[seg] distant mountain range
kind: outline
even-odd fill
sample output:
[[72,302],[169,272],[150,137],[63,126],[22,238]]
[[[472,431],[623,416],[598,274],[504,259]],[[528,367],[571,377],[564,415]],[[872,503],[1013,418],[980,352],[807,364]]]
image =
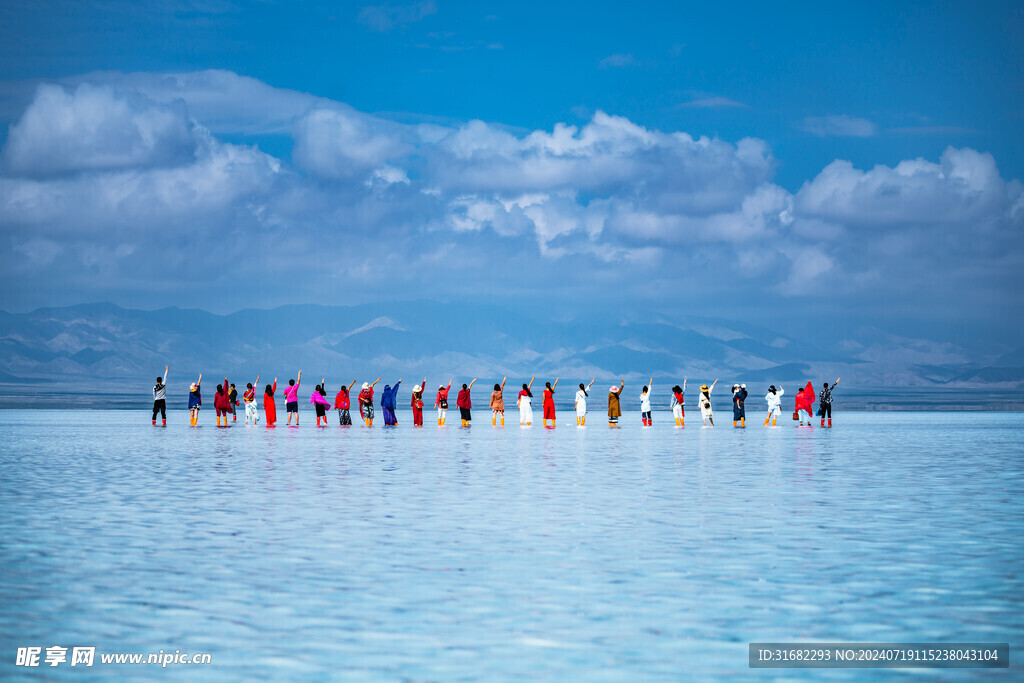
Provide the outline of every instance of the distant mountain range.
[[381,376],[384,383],[403,376],[410,387],[427,375],[430,384],[479,377],[486,386],[507,375],[513,387],[535,375],[540,383],[560,375],[564,386],[597,377],[603,385],[621,377],[633,385],[654,376],[659,383],[708,382],[718,377],[727,385],[733,382],[800,384],[812,378],[816,384],[842,376],[845,386],[1024,389],[1024,349],[987,357],[943,341],[901,338],[873,328],[862,329],[852,338],[798,342],[779,332],[734,321],[700,317],[671,319],[634,313],[597,319],[541,320],[521,311],[485,306],[416,301],[346,306],[291,305],[269,310],[248,309],[227,315],[175,308],[153,311],[129,310],[107,303],[41,309],[25,314],[0,313],[0,396],[60,387],[79,392],[146,394],[154,378],[170,365],[170,391],[184,395],[186,385],[202,371],[211,384],[226,375],[242,385],[260,373],[263,381],[286,381],[301,368],[310,387],[325,375],[331,385]]

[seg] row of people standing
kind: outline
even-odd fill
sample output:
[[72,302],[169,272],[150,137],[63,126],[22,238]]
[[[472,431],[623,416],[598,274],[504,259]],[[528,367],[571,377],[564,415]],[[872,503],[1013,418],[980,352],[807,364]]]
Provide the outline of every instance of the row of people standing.
[[[328,424],[327,414],[334,408],[341,426],[352,425],[350,393],[357,381],[341,386],[332,403],[327,397],[324,378],[310,395],[318,426]],[[218,426],[228,426],[228,417],[237,422],[235,407],[239,405],[235,386],[226,379],[217,387],[214,403]],[[380,377],[372,383],[364,382],[356,398],[360,418],[366,426],[372,426],[375,418],[374,395]],[[808,382],[796,395],[794,417],[801,426],[810,424],[815,395],[812,383]],[[401,378],[393,386],[385,385],[380,397],[380,405],[386,425],[397,426],[397,399]],[[518,393],[516,403],[521,426],[532,426],[534,376]],[[301,370],[284,390],[288,425],[299,425],[298,394],[302,375]],[[544,426],[553,428],[557,422],[554,398],[559,379],[546,383],[542,395],[542,417]],[[493,426],[505,425],[504,391],[507,377],[494,385],[489,404]],[[621,382],[608,388],[607,411],[609,427],[617,428],[622,414],[621,395],[625,385]],[[472,389],[476,377],[458,391],[456,403],[462,426],[469,427],[472,420]],[[669,405],[677,427],[685,427],[685,393],[688,380],[684,377],[683,385],[674,385]],[[745,427],[745,400],[749,396],[745,384],[734,384],[732,389],[733,427]],[[580,383],[574,399],[577,426],[586,426],[590,393],[596,378],[588,384]],[[243,396],[246,424],[259,424],[260,418],[257,403],[258,374],[255,383],[248,383]],[[718,379],[708,385],[701,385],[698,395],[698,405],[705,426],[715,426],[711,397]],[[276,378],[265,386],[263,400],[265,420],[268,427],[277,425],[276,396],[277,382]],[[170,367],[165,366],[165,375],[158,378],[154,388],[153,425],[159,412],[166,426],[166,377]],[[645,427],[653,426],[652,396],[654,383],[652,377],[639,394],[641,421]],[[769,408],[764,425],[776,426],[784,390],[772,385],[765,397]],[[423,426],[425,380],[421,383],[414,386],[410,402],[415,426]],[[434,406],[439,427],[446,424],[449,392],[452,386],[450,382],[437,388]],[[196,426],[201,405],[201,375],[190,386],[188,406],[192,426]],[[831,387],[825,382],[821,393],[818,413],[821,417],[821,426],[831,426],[831,395],[838,380]]]

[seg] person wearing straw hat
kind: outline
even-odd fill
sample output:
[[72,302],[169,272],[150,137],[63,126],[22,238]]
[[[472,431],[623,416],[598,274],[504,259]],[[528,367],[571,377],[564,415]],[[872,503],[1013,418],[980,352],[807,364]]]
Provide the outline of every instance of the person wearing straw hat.
[[609,388],[608,401],[608,415],[610,428],[620,428],[618,424],[618,420],[621,414],[620,394],[624,387],[624,381],[620,379],[620,385],[617,387],[613,385]]
[[423,410],[424,404],[422,395],[426,384],[426,378],[424,378],[422,384],[415,385],[412,393],[411,402],[411,407],[413,415],[413,423],[415,427],[423,427]]
[[374,417],[373,396],[374,391],[373,388],[382,378],[378,377],[373,384],[363,382],[358,398],[361,416],[364,421],[366,427],[372,427]]
[[704,425],[713,427],[713,411],[710,397],[718,380],[717,378],[710,386],[706,385],[702,385],[698,400]]

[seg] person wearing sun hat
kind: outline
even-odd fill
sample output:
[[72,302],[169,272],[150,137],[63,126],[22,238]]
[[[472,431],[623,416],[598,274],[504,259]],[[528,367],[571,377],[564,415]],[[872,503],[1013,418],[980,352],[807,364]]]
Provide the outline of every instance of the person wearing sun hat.
[[438,416],[438,426],[445,426],[448,407],[448,395],[453,380],[450,380],[447,386],[443,385],[439,385],[435,401],[435,406]]
[[608,415],[610,428],[620,428],[617,422],[621,415],[620,394],[624,387],[624,381],[620,379],[620,384],[617,388],[614,384],[609,388],[608,401]]
[[423,427],[423,410],[424,404],[422,394],[425,388],[426,382],[426,378],[424,378],[422,384],[415,385],[412,393],[411,402],[411,407],[413,415],[413,423],[415,427]]
[[372,427],[374,417],[373,398],[373,387],[380,381],[380,377],[372,384],[364,382],[358,397],[361,417],[364,421],[366,427]]
[[713,427],[713,411],[710,396],[718,380],[717,378],[710,386],[706,385],[702,385],[698,399],[704,425]]

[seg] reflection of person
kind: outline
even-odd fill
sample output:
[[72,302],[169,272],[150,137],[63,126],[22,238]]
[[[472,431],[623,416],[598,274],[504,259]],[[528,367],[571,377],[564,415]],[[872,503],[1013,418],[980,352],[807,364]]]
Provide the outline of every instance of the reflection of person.
[[163,377],[157,377],[155,385],[153,389],[153,399],[152,424],[156,426],[156,418],[158,411],[161,415],[163,426],[166,426],[166,378],[169,370],[169,366],[165,366],[165,372]]
[[521,426],[532,426],[532,394],[531,390],[532,384],[535,378],[531,378],[530,383],[523,383],[517,399],[517,404],[520,414],[520,422]]
[[769,426],[769,419],[772,427],[776,426],[776,422],[781,409],[781,398],[785,391],[780,386],[777,391],[775,385],[771,385],[768,392],[765,397],[767,404],[768,413],[763,426]]
[[826,413],[828,420],[828,428],[832,427],[831,415],[832,401],[832,392],[838,384],[840,380],[838,377],[830,388],[827,382],[823,384],[823,388],[819,400],[819,409],[818,413],[821,417],[821,426],[825,427]]
[[500,417],[502,428],[504,425],[504,408],[503,391],[507,377],[506,375],[500,384],[495,384],[490,400],[490,407],[492,411],[492,426],[497,426],[498,417]]
[[595,377],[587,386],[580,382],[579,388],[576,394],[574,403],[576,412],[577,427],[581,427],[585,426],[586,415],[587,411],[587,402],[586,400],[589,396],[589,389],[597,379]]
[[621,415],[620,395],[625,383],[621,379],[618,387],[613,385],[609,388],[608,403],[609,428],[619,428],[618,420]]

